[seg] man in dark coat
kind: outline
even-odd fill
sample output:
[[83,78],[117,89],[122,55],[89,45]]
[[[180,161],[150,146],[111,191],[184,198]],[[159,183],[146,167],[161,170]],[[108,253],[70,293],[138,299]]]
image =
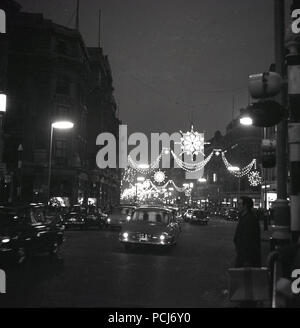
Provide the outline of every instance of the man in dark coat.
[[235,267],[244,267],[248,266],[255,267],[261,267],[261,251],[260,228],[259,221],[256,215],[253,214],[252,210],[253,206],[253,202],[251,198],[247,197],[240,197],[238,204],[239,218],[237,226],[234,237],[234,242],[236,250],[236,258]]

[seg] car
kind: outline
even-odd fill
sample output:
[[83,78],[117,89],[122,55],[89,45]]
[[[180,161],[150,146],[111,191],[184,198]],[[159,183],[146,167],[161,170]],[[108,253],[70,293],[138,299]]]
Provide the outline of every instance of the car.
[[113,229],[121,229],[122,225],[129,221],[134,212],[136,208],[135,206],[131,206],[127,205],[128,206],[123,206],[115,207],[109,215],[108,215],[106,223],[108,228]]
[[90,213],[86,215],[85,220],[85,228],[94,227],[96,227],[100,229],[104,228],[107,223],[106,221],[106,217],[103,216],[94,212],[95,213]]
[[119,234],[119,241],[124,244],[125,248],[135,245],[150,245],[163,247],[176,245],[180,232],[177,224],[171,211],[165,208],[157,207],[138,207],[135,211],[130,220],[122,226],[121,232]]
[[184,221],[187,222],[191,219],[192,214],[194,210],[195,209],[187,209],[185,213],[183,215]]
[[64,224],[66,228],[67,229],[78,228],[82,230],[86,228],[86,216],[83,214],[75,212],[71,212],[67,214],[66,215],[64,219]]
[[225,214],[225,219],[228,220],[233,221],[237,221],[238,219],[238,211],[236,209],[230,208],[232,209],[228,209]]
[[208,212],[204,210],[193,210],[192,215],[190,219],[190,223],[193,224],[198,224],[207,225],[209,221],[210,218]]
[[64,227],[59,220],[51,219],[47,218],[45,214],[45,209],[39,206],[30,206],[14,207],[0,206],[0,263],[4,265],[9,264],[23,264],[28,256],[30,256],[45,253],[52,256],[57,254],[60,246],[63,243]]

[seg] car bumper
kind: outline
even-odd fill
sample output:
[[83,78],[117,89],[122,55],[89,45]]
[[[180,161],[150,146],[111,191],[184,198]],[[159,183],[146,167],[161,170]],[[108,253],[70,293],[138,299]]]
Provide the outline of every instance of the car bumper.
[[174,244],[174,241],[170,239],[164,241],[158,240],[149,239],[147,240],[133,239],[129,239],[119,238],[119,241],[125,245],[144,245],[163,246],[170,246]]

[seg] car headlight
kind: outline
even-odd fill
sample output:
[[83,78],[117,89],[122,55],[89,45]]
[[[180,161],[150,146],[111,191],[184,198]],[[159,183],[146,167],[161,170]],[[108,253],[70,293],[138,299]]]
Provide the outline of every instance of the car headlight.
[[125,233],[124,231],[123,236],[126,240],[127,239],[129,235],[126,231]]
[[4,243],[9,243],[10,242],[10,238],[9,237],[6,237],[2,238],[1,242]]

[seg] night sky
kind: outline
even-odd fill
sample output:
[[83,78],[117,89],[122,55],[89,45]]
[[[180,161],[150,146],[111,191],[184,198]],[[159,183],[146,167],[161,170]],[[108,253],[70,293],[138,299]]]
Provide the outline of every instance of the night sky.
[[[189,129],[192,116],[195,128],[200,132],[206,131],[206,137],[211,137],[218,128],[223,133],[230,120],[238,115],[238,109],[248,104],[248,74],[266,71],[274,60],[273,7],[273,0],[200,0],[83,0],[80,6],[80,30],[88,46],[96,46],[98,41],[98,9],[102,10],[101,21],[101,45],[108,56],[112,67],[116,99],[119,106],[120,118],[129,125],[129,131],[152,132],[173,132]],[[76,0],[24,0],[18,1],[23,7],[24,11],[40,12],[57,23],[74,27],[75,21],[74,13],[76,6]]]

